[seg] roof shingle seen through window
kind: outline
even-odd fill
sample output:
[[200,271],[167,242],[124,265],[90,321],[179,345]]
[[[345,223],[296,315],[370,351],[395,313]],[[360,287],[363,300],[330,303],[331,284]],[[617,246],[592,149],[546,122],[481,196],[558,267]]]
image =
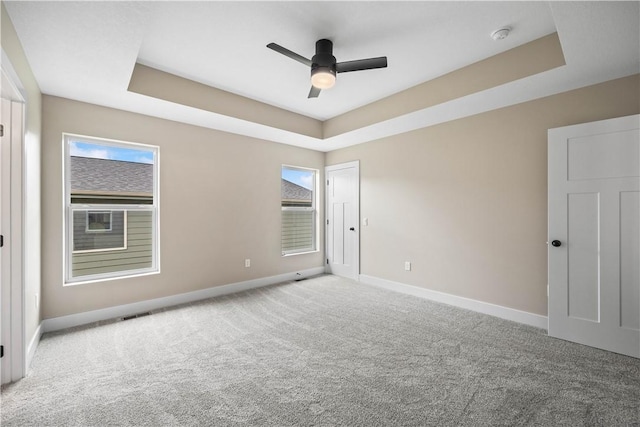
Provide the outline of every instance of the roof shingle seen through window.
[[143,194],[151,196],[153,192],[153,164],[138,163],[114,160],[70,156],[71,180],[71,193],[84,192],[106,193],[110,194],[119,193],[128,193]]
[[312,191],[301,186],[284,179],[282,179],[281,192],[281,196],[282,200],[297,201],[311,201],[312,197]]

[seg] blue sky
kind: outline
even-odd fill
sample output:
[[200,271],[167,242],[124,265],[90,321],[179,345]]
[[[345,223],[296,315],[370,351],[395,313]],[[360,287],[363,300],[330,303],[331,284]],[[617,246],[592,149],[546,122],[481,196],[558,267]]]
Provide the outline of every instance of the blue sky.
[[289,169],[282,167],[282,178],[289,181],[311,190],[313,190],[313,181],[314,171],[308,170]]
[[114,160],[118,160],[131,162],[153,164],[153,152],[151,151],[125,148],[107,145],[102,145],[76,141],[72,141],[70,144],[70,153],[72,156],[96,158]]

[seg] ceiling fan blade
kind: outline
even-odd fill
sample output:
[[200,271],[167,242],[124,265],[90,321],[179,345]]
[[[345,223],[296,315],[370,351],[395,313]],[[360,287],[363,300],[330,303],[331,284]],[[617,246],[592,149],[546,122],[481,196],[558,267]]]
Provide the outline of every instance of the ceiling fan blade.
[[312,64],[311,60],[308,59],[279,45],[275,43],[268,43],[267,47],[275,51],[284,55],[301,63],[310,67]]
[[309,93],[308,98],[317,98],[319,95],[321,91],[321,89],[314,87],[316,86],[311,86],[310,92]]
[[339,73],[355,71],[371,69],[382,68],[387,67],[387,57],[375,57],[377,58],[372,58],[357,60],[342,62],[336,64],[336,72]]

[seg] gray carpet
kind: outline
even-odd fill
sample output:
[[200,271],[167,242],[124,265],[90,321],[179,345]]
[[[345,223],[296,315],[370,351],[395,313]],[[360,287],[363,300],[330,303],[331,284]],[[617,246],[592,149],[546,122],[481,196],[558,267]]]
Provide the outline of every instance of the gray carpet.
[[594,425],[611,426],[640,425],[640,360],[546,337],[546,331],[329,276],[292,282],[160,311],[133,320],[110,322],[44,335],[27,378],[2,389],[2,426],[215,425],[321,426],[430,425]]

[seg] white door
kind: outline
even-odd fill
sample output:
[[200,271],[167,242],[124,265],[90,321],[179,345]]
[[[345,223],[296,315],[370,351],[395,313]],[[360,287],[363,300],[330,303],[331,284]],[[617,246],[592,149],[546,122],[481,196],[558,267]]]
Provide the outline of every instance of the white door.
[[327,271],[333,274],[357,280],[359,273],[359,161],[325,167],[325,174],[327,182],[326,195],[326,224]]
[[0,234],[3,235],[4,245],[0,251],[0,341],[4,348],[4,356],[0,361],[0,377],[2,384],[23,378],[25,367],[23,301],[21,225],[22,217],[22,149],[24,104],[21,95],[11,79],[7,76],[4,69],[0,69],[1,83],[1,96],[0,122],[3,126],[3,134],[0,138]]
[[549,335],[635,357],[640,356],[640,115],[549,130],[548,154],[549,274]]
[[10,347],[11,339],[11,292],[10,269],[5,267],[10,266],[10,253],[5,245],[8,241],[10,225],[9,217],[10,207],[10,188],[9,183],[11,146],[10,142],[11,128],[11,101],[2,97],[1,102],[0,122],[2,126],[2,133],[0,137],[0,232],[3,236],[3,246],[0,252],[0,343],[3,347],[3,356],[0,360],[0,377],[2,385],[13,380],[11,373],[11,353],[7,351]]

